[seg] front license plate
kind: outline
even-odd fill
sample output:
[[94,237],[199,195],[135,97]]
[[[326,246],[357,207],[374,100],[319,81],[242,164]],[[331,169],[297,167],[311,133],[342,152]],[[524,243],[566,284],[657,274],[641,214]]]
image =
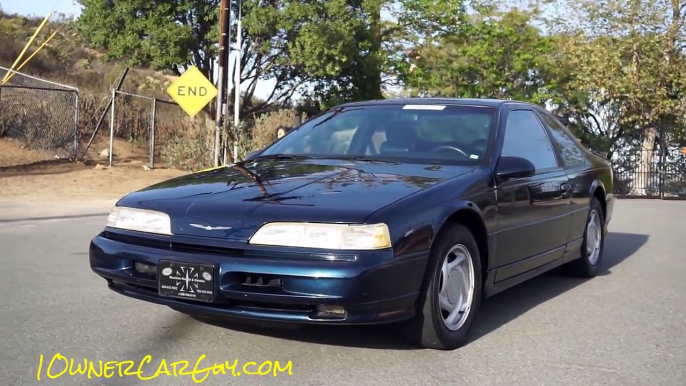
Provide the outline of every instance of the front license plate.
[[173,261],[161,260],[158,265],[158,291],[161,296],[178,298],[208,302],[212,302],[215,297],[215,287],[214,266],[210,264],[189,263]]

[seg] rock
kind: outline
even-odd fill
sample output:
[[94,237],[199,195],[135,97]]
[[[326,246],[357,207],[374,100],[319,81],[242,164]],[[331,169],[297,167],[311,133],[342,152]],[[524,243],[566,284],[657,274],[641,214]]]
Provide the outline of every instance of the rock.
[[101,164],[98,164],[92,169],[97,170],[103,170],[107,167]]

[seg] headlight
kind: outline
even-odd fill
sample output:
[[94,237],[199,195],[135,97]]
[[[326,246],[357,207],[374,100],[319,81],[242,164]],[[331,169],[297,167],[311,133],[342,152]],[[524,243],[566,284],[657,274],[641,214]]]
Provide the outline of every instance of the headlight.
[[391,244],[388,228],[386,224],[357,225],[351,224],[291,223],[284,222],[280,223],[268,223],[261,227],[248,243],[256,245],[288,246],[293,247],[350,250],[372,250],[389,248]]
[[170,218],[167,214],[155,211],[122,207],[114,207],[110,213],[108,218],[107,225],[109,227],[142,232],[160,234],[171,235],[171,229]]

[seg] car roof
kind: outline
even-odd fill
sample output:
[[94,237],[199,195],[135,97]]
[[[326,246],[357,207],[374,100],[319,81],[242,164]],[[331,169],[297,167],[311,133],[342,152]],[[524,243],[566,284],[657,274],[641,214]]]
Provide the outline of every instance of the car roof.
[[394,105],[402,104],[429,105],[443,104],[458,105],[464,105],[490,107],[498,108],[506,104],[532,105],[530,103],[510,100],[479,98],[391,98],[393,99],[371,100],[345,103],[335,107],[340,108],[344,107],[367,106]]

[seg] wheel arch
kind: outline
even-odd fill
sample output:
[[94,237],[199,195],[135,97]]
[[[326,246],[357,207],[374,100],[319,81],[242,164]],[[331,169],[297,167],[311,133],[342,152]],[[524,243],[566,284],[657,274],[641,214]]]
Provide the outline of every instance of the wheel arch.
[[470,202],[465,202],[447,213],[436,234],[436,237],[432,241],[431,247],[433,248],[435,241],[450,224],[459,224],[467,228],[473,235],[478,246],[482,272],[484,279],[489,266],[489,251],[488,234],[483,214],[479,208],[474,204]]
[[607,206],[606,193],[605,188],[602,182],[596,179],[591,186],[590,199],[589,201],[596,197],[599,201],[603,211],[603,219],[607,218]]

